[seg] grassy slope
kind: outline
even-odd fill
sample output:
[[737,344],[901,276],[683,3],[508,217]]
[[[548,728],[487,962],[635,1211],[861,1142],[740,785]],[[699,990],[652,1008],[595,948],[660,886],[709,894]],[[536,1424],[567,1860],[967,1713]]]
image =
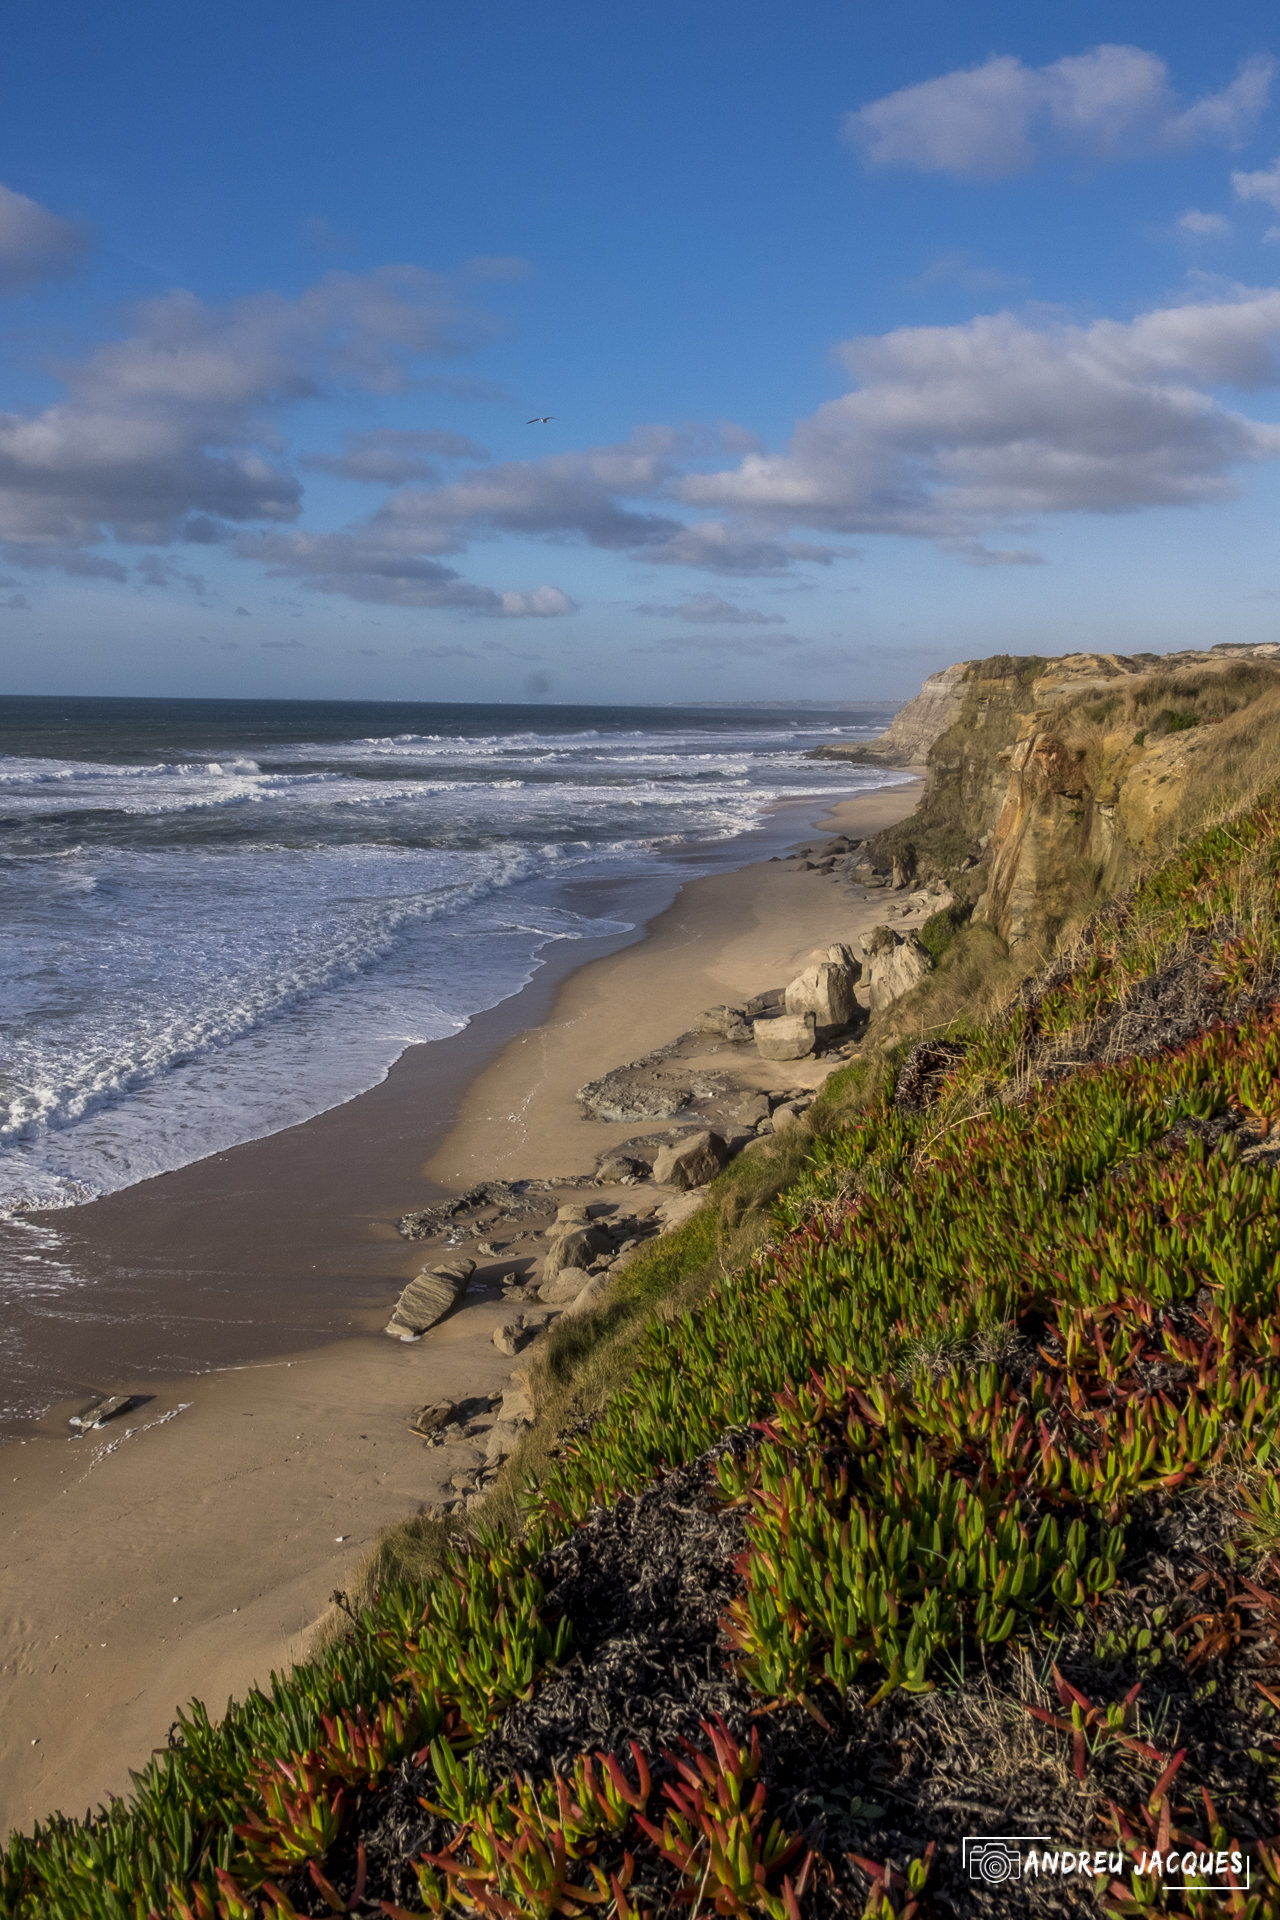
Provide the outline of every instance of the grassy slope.
[[[539,1394],[548,1412],[476,1541],[426,1527],[388,1547],[381,1584],[341,1645],[213,1724],[194,1709],[176,1746],[92,1827],[57,1821],[3,1856],[0,1897],[23,1920],[348,1911],[414,1896],[408,1911],[479,1910],[502,1917],[662,1909],[675,1900],[728,1914],[944,1911],[1063,1911],[1022,1887],[1008,1906],[961,1880],[952,1843],[985,1808],[984,1831],[1035,1832],[1052,1811],[1117,1858],[1095,1898],[1119,1912],[1136,1900],[1198,1915],[1226,1910],[1215,1896],[1169,1896],[1135,1878],[1138,1849],[1170,1834],[1251,1844],[1255,1914],[1280,1915],[1280,1866],[1273,1852],[1280,1693],[1269,1670],[1280,1625],[1280,1508],[1276,1480],[1280,1188],[1259,1128],[1278,1102],[1279,814],[1266,802],[1204,837],[1109,911],[1011,1015],[984,1023],[956,1017],[973,935],[957,936],[915,1017],[965,1044],[914,1111],[892,1102],[901,1044],[848,1071],[814,1111],[820,1137],[790,1141],[772,1167],[739,1162],[713,1189],[713,1205],[631,1271],[604,1315],[554,1341]],[[705,1475],[733,1531],[739,1579],[724,1614],[731,1734],[708,1726],[680,1774],[656,1752],[578,1764],[567,1784],[471,1771],[462,1759],[565,1662],[590,1624],[559,1596],[557,1545],[729,1435]],[[434,1866],[390,1868],[372,1840],[381,1807],[403,1792],[432,1804]],[[803,1742],[824,1758],[826,1794],[795,1784]]]

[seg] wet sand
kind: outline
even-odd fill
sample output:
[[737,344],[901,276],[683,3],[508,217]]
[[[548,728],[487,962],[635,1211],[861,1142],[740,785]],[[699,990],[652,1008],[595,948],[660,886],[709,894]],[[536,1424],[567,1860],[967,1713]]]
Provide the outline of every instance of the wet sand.
[[[68,1442],[64,1407],[0,1451],[0,1831],[128,1789],[128,1771],[164,1740],[176,1703],[196,1695],[216,1707],[300,1654],[334,1587],[348,1581],[381,1530],[440,1499],[463,1457],[456,1448],[427,1452],[405,1429],[409,1410],[430,1400],[501,1390],[512,1366],[491,1344],[506,1309],[482,1288],[417,1346],[399,1346],[379,1334],[396,1291],[422,1265],[422,1251],[395,1231],[400,1214],[483,1179],[587,1174],[605,1148],[638,1129],[583,1122],[573,1094],[587,1080],[675,1038],[705,1006],[783,983],[815,945],[858,937],[886,915],[883,900],[856,901],[828,876],[761,858],[781,837],[804,838],[813,802],[761,835],[755,864],[692,881],[646,929],[617,939],[605,958],[560,946],[529,988],[451,1040],[410,1049],[380,1087],[310,1122],[64,1215],[51,1216],[79,1260],[97,1260],[105,1306],[73,1342],[66,1376],[86,1389],[142,1391],[148,1398],[123,1428]],[[911,811],[920,791],[916,784],[851,797],[825,816],[822,829],[866,834]],[[817,1083],[820,1062],[785,1066],[791,1084]]]

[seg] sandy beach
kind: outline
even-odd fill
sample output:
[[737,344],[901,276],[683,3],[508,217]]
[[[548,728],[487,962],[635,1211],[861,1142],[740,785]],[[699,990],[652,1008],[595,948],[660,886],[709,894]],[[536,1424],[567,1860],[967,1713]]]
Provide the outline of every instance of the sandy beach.
[[[0,1450],[0,1830],[29,1826],[58,1807],[75,1814],[128,1786],[128,1772],[164,1741],[177,1704],[195,1695],[214,1708],[304,1652],[312,1627],[384,1528],[437,1502],[476,1449],[466,1441],[428,1452],[405,1424],[424,1401],[500,1392],[513,1368],[491,1339],[506,1314],[497,1284],[504,1261],[482,1268],[461,1309],[413,1347],[394,1344],[379,1331],[399,1288],[422,1264],[422,1250],[395,1231],[400,1214],[488,1178],[555,1180],[590,1173],[602,1152],[641,1129],[584,1121],[574,1097],[582,1083],[676,1038],[705,1007],[783,984],[815,945],[859,938],[887,916],[884,898],[856,899],[829,875],[762,858],[690,883],[648,927],[587,964],[562,946],[526,990],[452,1040],[410,1049],[380,1087],[310,1122],[80,1209],[72,1237],[99,1250],[107,1293],[101,1327],[83,1327],[76,1367],[85,1387],[140,1392],[125,1426],[67,1440],[66,1404]],[[920,789],[916,783],[861,794],[826,812],[814,830],[866,835],[912,811]],[[740,1071],[758,1084],[817,1084],[824,1063],[806,1060],[771,1069],[752,1054]],[[142,1296],[155,1303],[146,1360],[136,1317]],[[164,1290],[180,1274],[182,1303]]]

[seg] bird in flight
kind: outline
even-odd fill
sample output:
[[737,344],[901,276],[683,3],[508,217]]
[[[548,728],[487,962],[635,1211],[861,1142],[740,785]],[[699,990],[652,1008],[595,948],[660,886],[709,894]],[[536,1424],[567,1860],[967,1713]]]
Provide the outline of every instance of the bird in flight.
[[537,416],[525,423],[527,424],[546,424],[558,418],[557,416]]

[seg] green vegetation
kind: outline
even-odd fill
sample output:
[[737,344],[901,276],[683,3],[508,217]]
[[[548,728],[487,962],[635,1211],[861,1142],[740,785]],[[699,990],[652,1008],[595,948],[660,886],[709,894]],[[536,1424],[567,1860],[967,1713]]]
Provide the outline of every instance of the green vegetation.
[[[915,1857],[820,1859],[771,1812],[761,1746],[708,1719],[702,1745],[681,1754],[579,1753],[564,1777],[491,1779],[467,1758],[499,1717],[572,1653],[568,1622],[549,1615],[537,1568],[580,1524],[736,1434],[707,1477],[745,1529],[738,1588],[722,1620],[726,1654],[766,1715],[808,1711],[815,1725],[874,1728],[933,1695],[971,1711],[970,1673],[1071,1783],[1095,1839],[1125,1863],[1094,1891],[1102,1910],[1280,1920],[1280,1853],[1251,1811],[1280,1792],[1280,1501],[1274,1469],[1280,1437],[1280,1187],[1268,1135],[1280,1112],[1280,813],[1274,799],[1209,830],[1106,909],[1039,983],[993,1018],[973,996],[1000,944],[984,929],[939,930],[940,967],[914,998],[915,1027],[959,1043],[927,1105],[904,1112],[892,1098],[907,1040],[886,1020],[880,1047],[829,1083],[807,1126],[728,1169],[702,1212],[633,1267],[601,1314],[555,1333],[537,1384],[543,1418],[470,1541],[436,1524],[388,1549],[343,1642],[214,1723],[197,1707],[123,1801],[87,1825],[54,1819],[0,1859],[0,1903],[21,1920],[250,1920],[300,1911],[282,1883],[302,1866],[308,1895],[333,1913],[368,1911],[362,1831],[405,1758],[417,1755],[436,1785],[419,1793],[444,1837],[415,1861],[420,1906],[383,1913],[482,1913],[501,1920],[650,1913],[655,1898],[742,1920],[796,1920],[833,1870],[879,1920],[925,1913],[938,1871],[922,1832]],[[1245,1835],[1255,1874],[1249,1894],[1175,1893],[1139,1870],[1150,1847],[1220,1848]],[[1126,1051],[1118,1039],[1172,981],[1187,1037]],[[1205,1738],[1178,1733],[1207,1712],[1223,1730],[1226,1775]],[[856,1802],[854,1816],[874,1825],[884,1809]]]

